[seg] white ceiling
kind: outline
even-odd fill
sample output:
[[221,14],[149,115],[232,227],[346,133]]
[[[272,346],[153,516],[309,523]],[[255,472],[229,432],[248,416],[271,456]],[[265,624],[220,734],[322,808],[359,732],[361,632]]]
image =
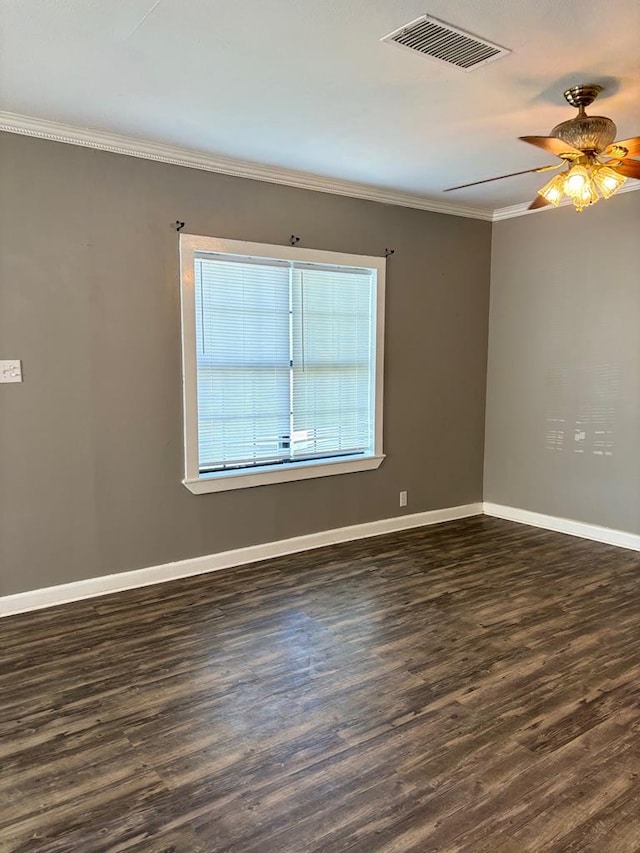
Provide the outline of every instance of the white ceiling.
[[[521,134],[547,134],[553,125],[576,114],[562,99],[562,89],[580,82],[601,82],[606,88],[591,111],[608,115],[619,125],[618,139],[640,134],[640,3],[636,0],[435,0],[211,0],[0,0],[0,110],[184,147],[491,210],[531,200],[545,176],[524,176],[450,194],[441,193],[448,186],[542,165],[554,159],[516,139]],[[512,50],[511,55],[467,74],[381,41],[381,37],[426,12]]]

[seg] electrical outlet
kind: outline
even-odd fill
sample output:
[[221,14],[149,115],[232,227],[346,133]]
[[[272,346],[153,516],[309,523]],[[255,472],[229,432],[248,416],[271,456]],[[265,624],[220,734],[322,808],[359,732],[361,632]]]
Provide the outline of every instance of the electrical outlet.
[[400,507],[406,507],[407,505],[407,501],[408,495],[407,491],[400,491]]
[[21,360],[0,360],[0,383],[17,383],[22,382],[22,377]]

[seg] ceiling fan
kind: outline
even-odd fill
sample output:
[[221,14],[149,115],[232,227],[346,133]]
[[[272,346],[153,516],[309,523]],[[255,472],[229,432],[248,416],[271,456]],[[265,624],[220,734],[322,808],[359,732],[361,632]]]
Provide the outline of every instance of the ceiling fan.
[[537,197],[529,206],[530,211],[549,205],[558,206],[565,194],[571,199],[577,211],[597,202],[600,197],[609,198],[630,178],[640,179],[640,161],[634,158],[640,157],[640,136],[614,142],[617,129],[613,121],[608,117],[587,115],[585,110],[598,96],[603,88],[596,84],[574,86],[566,90],[563,95],[569,104],[578,109],[578,116],[554,126],[549,136],[525,136],[519,138],[562,159],[560,164],[536,168],[449,188],[445,192],[466,188],[518,175],[554,170],[566,165],[566,169],[554,177],[538,191]]

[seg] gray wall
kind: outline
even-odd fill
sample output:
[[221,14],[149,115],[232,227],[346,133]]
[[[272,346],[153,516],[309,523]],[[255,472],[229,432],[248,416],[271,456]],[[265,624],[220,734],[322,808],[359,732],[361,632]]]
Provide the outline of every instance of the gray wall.
[[489,362],[488,375],[484,500],[638,533],[640,529],[640,192],[626,193],[576,215],[571,207],[500,222],[493,226]]
[[[24,384],[0,386],[0,595],[147,566],[366,521],[481,500],[491,224],[278,186],[0,133],[0,358],[23,359]],[[374,255],[389,246],[397,250],[388,265],[385,409],[385,463],[376,471],[194,497],[181,485],[182,469],[178,241],[170,223],[185,219],[189,232],[271,243],[286,243],[292,231],[309,247]],[[398,492],[408,489],[409,507],[399,510]]]

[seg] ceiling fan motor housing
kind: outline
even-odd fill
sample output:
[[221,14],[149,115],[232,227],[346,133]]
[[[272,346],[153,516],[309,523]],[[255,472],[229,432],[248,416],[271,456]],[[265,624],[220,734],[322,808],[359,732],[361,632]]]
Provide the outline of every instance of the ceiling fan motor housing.
[[616,125],[611,119],[601,116],[587,116],[585,110],[598,96],[603,88],[597,84],[582,84],[566,90],[564,96],[568,103],[577,108],[579,112],[576,118],[562,122],[552,129],[551,135],[583,151],[592,151],[598,154],[614,141],[617,131]]
[[589,116],[582,114],[573,119],[562,122],[553,128],[550,135],[557,137],[568,144],[583,151],[591,151],[599,153],[615,140],[617,132],[616,124],[610,119],[602,116]]

